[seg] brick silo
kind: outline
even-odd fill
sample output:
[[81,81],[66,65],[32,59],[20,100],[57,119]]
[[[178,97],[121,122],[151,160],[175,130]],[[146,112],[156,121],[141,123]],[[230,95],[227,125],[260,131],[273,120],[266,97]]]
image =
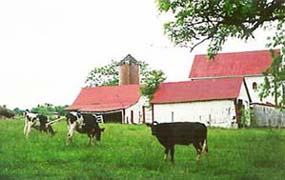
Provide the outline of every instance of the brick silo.
[[119,63],[119,85],[135,84],[139,84],[139,62],[129,54]]

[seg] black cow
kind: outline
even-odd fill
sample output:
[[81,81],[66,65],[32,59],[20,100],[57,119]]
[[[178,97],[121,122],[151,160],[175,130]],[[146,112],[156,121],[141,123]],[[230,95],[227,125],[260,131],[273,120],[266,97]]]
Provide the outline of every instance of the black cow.
[[93,140],[94,142],[94,137],[96,137],[96,141],[100,141],[101,137],[101,132],[105,131],[104,130],[104,128],[100,128],[97,121],[96,116],[91,114],[82,114],[78,112],[69,112],[66,116],[66,118],[68,126],[67,140],[66,141],[67,145],[71,143],[73,134],[75,130],[80,133],[84,133],[88,135],[89,139],[89,144],[92,144]]
[[158,140],[165,148],[165,154],[164,159],[166,160],[168,155],[169,149],[170,151],[171,157],[171,161],[174,162],[174,148],[175,144],[186,145],[193,144],[196,150],[197,154],[196,162],[198,163],[201,155],[203,153],[207,154],[206,153],[208,152],[207,143],[207,128],[204,124],[197,122],[185,122],[165,123],[161,123],[153,122],[152,124],[148,124],[146,125],[151,127],[152,135],[156,136]]
[[25,121],[24,134],[27,138],[31,130],[31,128],[34,128],[42,132],[45,132],[54,136],[55,132],[52,127],[51,124],[48,119],[47,116],[42,115],[35,113],[29,112],[27,109],[24,113],[25,119],[26,117]]

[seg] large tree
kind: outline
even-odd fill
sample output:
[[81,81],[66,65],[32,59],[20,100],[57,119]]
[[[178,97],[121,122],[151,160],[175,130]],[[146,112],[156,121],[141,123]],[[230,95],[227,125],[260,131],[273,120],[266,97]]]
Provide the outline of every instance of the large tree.
[[[112,60],[111,61],[109,64],[100,67],[96,67],[92,70],[89,73],[87,77],[85,82],[86,86],[90,87],[99,86],[114,86],[119,84],[119,73],[118,68],[119,62]],[[139,70],[140,76],[140,82],[144,84],[148,75],[151,70],[149,66],[150,65],[143,61],[139,61],[138,63],[140,67],[140,72]]]
[[[270,26],[270,23],[275,21],[280,24],[283,24],[285,15],[285,5],[284,0],[204,0],[158,0],[158,7],[161,12],[169,13],[173,15],[173,21],[165,23],[165,32],[176,44],[185,45],[193,49],[200,44],[206,41],[209,42],[208,54],[210,58],[223,48],[221,47],[229,37],[234,37],[245,40],[250,38],[254,38],[253,32],[260,27]],[[280,31],[277,27],[276,31]]]
[[261,99],[271,95],[275,96],[275,104],[281,106],[285,105],[285,99],[277,97],[283,97],[285,92],[285,87],[284,83],[285,79],[284,73],[285,65],[285,24],[285,0],[199,0],[157,0],[159,9],[161,12],[168,13],[173,16],[171,21],[164,24],[165,32],[170,38],[174,42],[179,45],[186,46],[192,50],[202,43],[208,42],[208,56],[211,60],[222,48],[222,46],[228,38],[237,38],[243,40],[247,40],[250,38],[254,38],[254,32],[259,28],[269,29],[275,31],[274,37],[268,37],[268,42],[267,47],[272,50],[277,48],[280,49],[280,54],[276,54],[272,53],[273,62],[270,68],[264,73],[265,77],[265,82],[262,88]]

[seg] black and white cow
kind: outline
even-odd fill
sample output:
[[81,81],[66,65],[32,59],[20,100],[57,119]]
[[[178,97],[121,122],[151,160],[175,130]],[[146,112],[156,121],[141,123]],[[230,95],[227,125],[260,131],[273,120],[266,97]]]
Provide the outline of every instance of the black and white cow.
[[167,160],[167,157],[170,149],[171,159],[171,161],[174,162],[174,146],[177,144],[184,145],[188,145],[193,144],[196,150],[197,154],[196,162],[198,163],[201,155],[203,153],[207,154],[206,153],[208,152],[207,141],[207,128],[204,124],[197,122],[186,122],[164,123],[160,123],[154,122],[151,124],[147,124],[147,126],[151,127],[152,135],[156,136],[159,142],[163,145],[165,149],[165,153],[164,160]]
[[36,114],[38,113],[32,113],[27,110],[25,111],[24,112],[25,119],[24,134],[27,138],[30,132],[31,132],[31,128],[34,128],[42,132],[45,132],[54,136],[55,132],[52,127],[48,120],[47,116]]
[[89,139],[89,144],[92,144],[94,140],[94,136],[98,142],[101,138],[101,134],[104,130],[104,128],[100,128],[95,115],[76,112],[69,112],[66,116],[67,123],[68,127],[67,139],[66,141],[67,145],[71,143],[74,132],[75,131],[79,132],[80,133],[84,133],[88,135]]

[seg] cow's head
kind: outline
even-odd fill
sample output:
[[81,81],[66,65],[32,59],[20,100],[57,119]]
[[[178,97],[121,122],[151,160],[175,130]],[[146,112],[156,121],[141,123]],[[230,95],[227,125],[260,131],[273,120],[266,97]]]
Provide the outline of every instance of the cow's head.
[[99,128],[99,130],[95,132],[95,137],[97,141],[100,141],[101,137],[101,133],[104,132],[105,128]]
[[153,135],[155,136],[157,134],[157,130],[156,129],[158,128],[156,128],[158,124],[159,123],[155,121],[151,123],[146,123],[147,126],[151,128],[152,134]]
[[32,127],[39,126],[39,121],[37,117],[37,114],[29,112],[27,109],[26,111],[24,111],[23,115],[25,116],[25,120],[24,135],[28,136],[28,135],[30,132]]

